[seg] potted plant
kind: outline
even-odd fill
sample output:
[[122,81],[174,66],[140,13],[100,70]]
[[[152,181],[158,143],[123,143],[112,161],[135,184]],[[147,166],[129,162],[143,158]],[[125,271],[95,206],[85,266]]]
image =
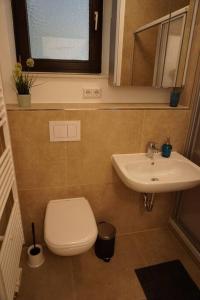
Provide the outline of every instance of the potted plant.
[[[30,74],[30,72],[23,73],[22,66],[20,62],[17,62],[13,71],[13,75],[15,83],[15,86],[17,91],[18,103],[20,107],[30,107],[31,103],[31,95],[30,93],[32,86],[33,88],[35,79]],[[29,69],[34,67],[34,61],[31,57],[26,60],[26,64],[28,68]]]

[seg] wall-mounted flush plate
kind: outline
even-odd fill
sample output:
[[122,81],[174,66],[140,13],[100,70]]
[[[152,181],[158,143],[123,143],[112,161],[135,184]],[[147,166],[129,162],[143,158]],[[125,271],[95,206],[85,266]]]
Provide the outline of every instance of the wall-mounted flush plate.
[[68,141],[80,141],[81,137],[80,130],[80,121],[49,121],[49,125],[50,139],[51,142]]
[[87,99],[100,98],[102,97],[102,89],[100,88],[84,88],[83,91],[83,98]]

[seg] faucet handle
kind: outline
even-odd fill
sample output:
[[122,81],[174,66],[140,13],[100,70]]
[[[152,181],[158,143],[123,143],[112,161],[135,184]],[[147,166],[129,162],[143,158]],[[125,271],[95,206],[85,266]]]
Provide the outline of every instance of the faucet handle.
[[154,150],[159,151],[160,149],[160,148],[159,144],[153,141],[151,141],[147,143],[147,151],[151,149]]
[[156,144],[156,142],[150,141],[147,143],[147,148],[151,148],[151,149],[155,148]]

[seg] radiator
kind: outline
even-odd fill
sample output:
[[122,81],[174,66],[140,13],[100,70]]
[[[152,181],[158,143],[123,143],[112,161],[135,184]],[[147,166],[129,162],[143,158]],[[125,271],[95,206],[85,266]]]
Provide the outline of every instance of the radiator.
[[13,300],[19,278],[21,272],[20,271],[19,265],[24,238],[22,226],[20,209],[19,204],[13,159],[8,125],[7,114],[3,94],[3,90],[0,76],[0,300]]
[[18,280],[19,274],[19,264],[21,253],[23,241],[23,235],[22,226],[20,218],[18,203],[15,203],[10,217],[3,243],[0,254],[0,265],[5,293],[6,295],[5,300],[12,300],[15,292],[16,284]]

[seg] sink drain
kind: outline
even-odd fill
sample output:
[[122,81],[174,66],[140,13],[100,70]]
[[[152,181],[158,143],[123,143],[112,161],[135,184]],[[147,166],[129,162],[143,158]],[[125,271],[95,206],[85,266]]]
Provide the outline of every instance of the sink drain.
[[151,177],[151,181],[159,181],[159,178],[153,177],[152,179]]

